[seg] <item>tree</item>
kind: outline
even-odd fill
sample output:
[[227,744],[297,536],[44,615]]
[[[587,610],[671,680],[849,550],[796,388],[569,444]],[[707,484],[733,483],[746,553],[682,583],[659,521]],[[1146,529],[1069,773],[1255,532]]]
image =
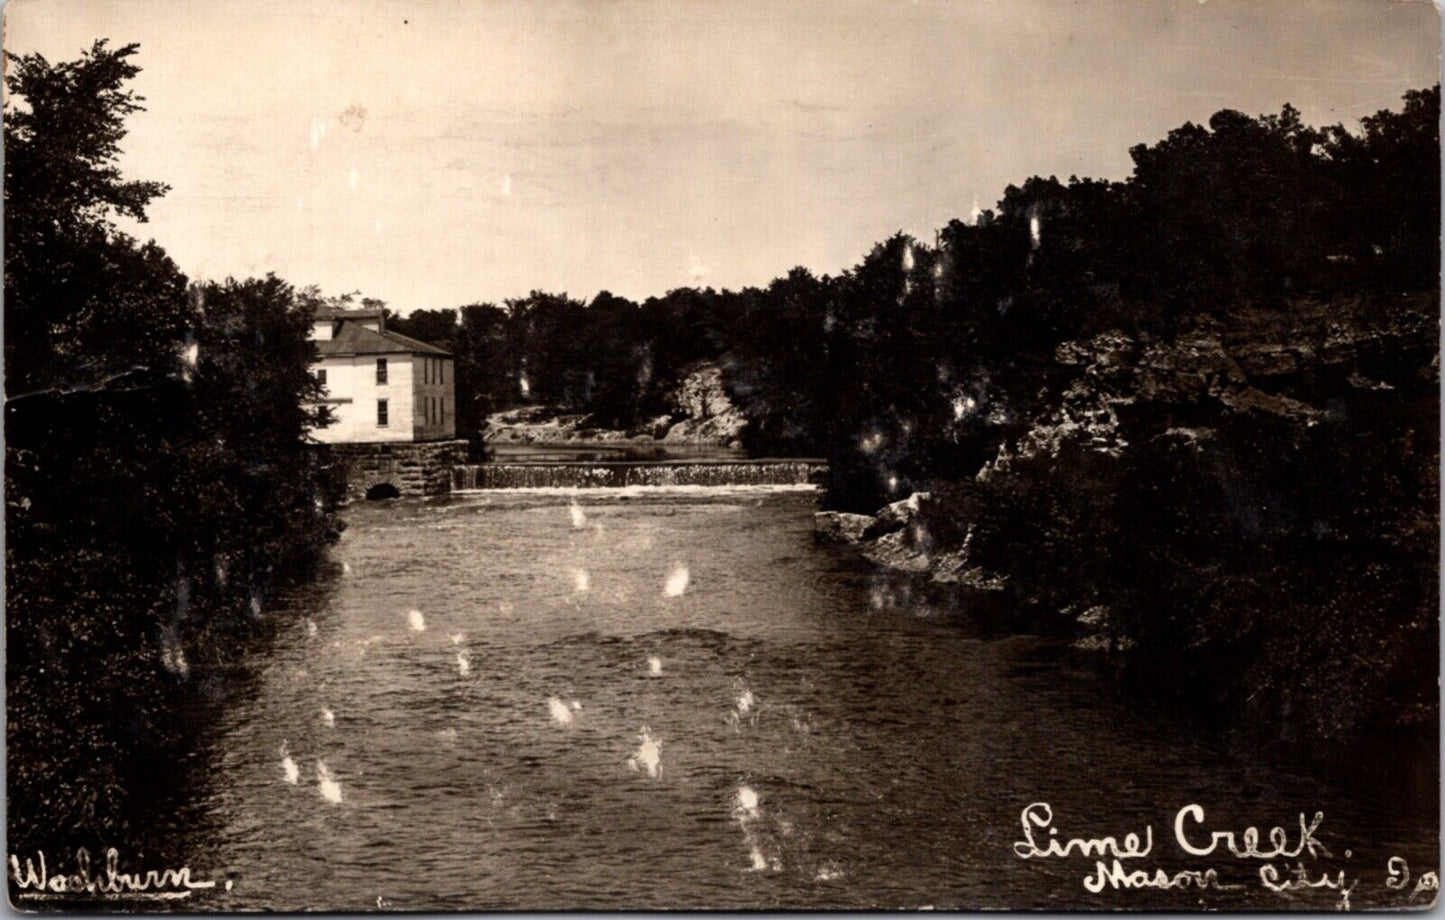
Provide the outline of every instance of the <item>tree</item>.
[[1375,267],[1378,281],[1414,289],[1431,289],[1438,284],[1440,251],[1439,212],[1440,184],[1440,86],[1406,92],[1401,112],[1384,110],[1362,120],[1362,131],[1355,135],[1338,124],[1325,130],[1323,147],[1329,202],[1324,230],[1331,253],[1349,258],[1359,265]]
[[140,102],[123,84],[137,73],[133,45],[112,51],[99,41],[77,61],[53,65],[38,55],[12,57],[5,134],[6,529],[7,745],[15,764],[8,792],[11,845],[22,849],[92,846],[117,837],[160,778],[165,750],[184,738],[174,715],[194,700],[198,684],[220,679],[256,623],[251,616],[280,581],[312,572],[324,546],[336,536],[335,493],[318,452],[305,443],[310,419],[302,403],[319,394],[312,375],[311,301],[275,278],[186,288],[186,280],[158,245],[138,243],[114,227],[117,215],[144,220],[146,204],[166,189],[158,183],[124,181],[115,165],[126,117]]
[[130,60],[138,46],[111,49],[99,40],[76,61],[53,64],[40,55],[7,56],[11,71],[5,79],[11,96],[5,112],[5,345],[7,392],[11,397],[43,388],[95,387],[138,368],[175,369],[175,347],[196,318],[184,294],[185,278],[155,244],[140,245],[116,229],[112,218],[123,215],[144,222],[148,204],[168,187],[154,181],[123,181],[116,164],[126,116],[140,110],[142,100],[124,86],[140,69]]
[[457,309],[418,309],[403,317],[388,315],[386,320],[387,328],[429,344],[451,350],[457,330],[458,314]]
[[730,396],[750,421],[744,435],[749,448],[760,453],[820,453],[824,447],[830,388],[834,382],[828,371],[829,325],[835,291],[833,279],[817,278],[804,267],[797,267],[762,290],[747,290],[740,296],[744,318],[731,333],[731,351],[723,361],[724,379]]
[[1153,146],[1141,144],[1130,150],[1136,166],[1129,187],[1137,215],[1135,292],[1144,296],[1160,293],[1185,310],[1216,310],[1231,303],[1274,302],[1297,289],[1323,258],[1315,217],[1318,199],[1317,148],[1321,134],[1301,124],[1298,112],[1287,104],[1279,115],[1254,119],[1236,111],[1223,110],[1210,117],[1208,127],[1187,123]]

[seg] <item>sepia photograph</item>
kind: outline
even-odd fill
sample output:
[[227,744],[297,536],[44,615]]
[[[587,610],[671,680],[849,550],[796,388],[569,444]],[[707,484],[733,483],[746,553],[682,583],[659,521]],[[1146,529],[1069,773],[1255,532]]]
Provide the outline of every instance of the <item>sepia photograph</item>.
[[1430,910],[1440,890],[1441,8],[1427,0],[11,0],[3,9],[5,804],[8,906],[19,913],[662,911],[1243,911]]

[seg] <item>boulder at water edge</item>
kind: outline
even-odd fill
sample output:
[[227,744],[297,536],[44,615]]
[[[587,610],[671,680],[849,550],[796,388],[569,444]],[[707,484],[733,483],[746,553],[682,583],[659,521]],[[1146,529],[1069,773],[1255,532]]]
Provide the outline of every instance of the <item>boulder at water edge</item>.
[[871,521],[863,534],[864,539],[876,539],[884,535],[902,530],[912,522],[917,515],[922,503],[927,502],[932,496],[927,492],[915,492],[907,498],[885,506]]
[[814,535],[816,542],[854,544],[859,542],[865,529],[874,522],[874,518],[868,515],[829,511],[815,513]]

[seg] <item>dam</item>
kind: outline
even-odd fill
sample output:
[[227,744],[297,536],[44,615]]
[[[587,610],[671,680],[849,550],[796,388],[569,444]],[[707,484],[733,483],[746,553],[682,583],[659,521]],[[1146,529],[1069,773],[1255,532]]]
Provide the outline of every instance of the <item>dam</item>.
[[466,444],[462,440],[411,444],[353,444],[324,446],[325,462],[336,464],[351,499],[378,499],[506,489],[773,486],[807,487],[821,484],[827,472],[827,461],[816,458],[747,458],[741,450],[684,445],[546,444],[506,445],[495,451],[490,462],[466,463]]
[[466,492],[484,490],[563,488],[706,487],[753,485],[803,486],[820,484],[828,468],[824,460],[803,458],[684,460],[636,460],[509,462],[457,465],[451,469],[451,492]]

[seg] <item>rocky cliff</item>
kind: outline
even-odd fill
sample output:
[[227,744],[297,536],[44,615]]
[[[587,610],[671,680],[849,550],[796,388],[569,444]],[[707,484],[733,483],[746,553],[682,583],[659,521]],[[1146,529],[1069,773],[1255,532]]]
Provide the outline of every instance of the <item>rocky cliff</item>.
[[1435,297],[1374,298],[1292,305],[1156,336],[1113,331],[1062,344],[1053,354],[1047,382],[1022,424],[975,476],[940,482],[869,517],[823,512],[816,523],[819,539],[853,543],[872,562],[938,582],[994,593],[1030,611],[1039,625],[1073,637],[1079,647],[1102,653],[1152,694],[1178,698],[1197,712],[1236,712],[1235,729],[1302,740],[1358,738],[1383,726],[1432,725],[1437,713],[1438,302]]
[[728,397],[722,386],[721,371],[716,363],[704,362],[690,368],[669,396],[670,412],[641,422],[626,431],[595,426],[587,413],[569,413],[550,406],[523,406],[490,415],[484,437],[487,443],[542,444],[562,444],[607,441],[660,442],[664,444],[737,447],[742,432],[748,421]]
[[692,368],[671,395],[677,421],[668,429],[662,440],[669,443],[686,443],[737,446],[747,420],[723,390],[721,370],[716,363],[706,362]]

